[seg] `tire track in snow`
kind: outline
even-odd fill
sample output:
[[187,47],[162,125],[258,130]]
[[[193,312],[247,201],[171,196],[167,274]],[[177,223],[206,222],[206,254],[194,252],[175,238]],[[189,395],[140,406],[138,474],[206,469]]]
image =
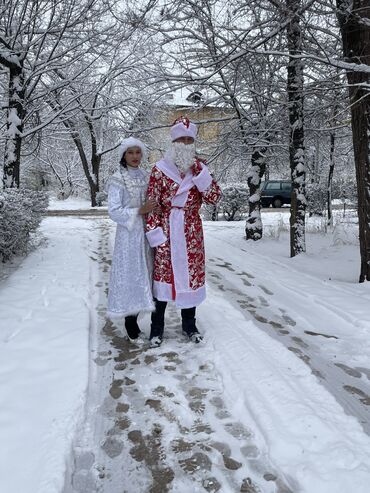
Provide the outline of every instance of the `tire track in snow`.
[[[368,460],[370,445],[369,438],[363,433],[357,420],[344,414],[343,410],[334,399],[317,381],[308,368],[273,339],[259,329],[254,322],[248,321],[240,310],[235,310],[223,292],[212,286],[207,297],[214,308],[208,312],[208,322],[215,329],[209,333],[218,349],[214,360],[224,371],[225,384],[229,390],[231,399],[236,407],[245,408],[245,414],[258,424],[257,428],[264,437],[272,460],[276,466],[291,476],[294,492],[321,493],[347,493],[352,490],[358,492],[367,493],[370,471]],[[222,344],[225,328],[227,332],[227,343]]]
[[[263,271],[263,280],[256,273],[255,257],[259,257],[259,261],[266,264],[266,259],[261,255],[248,252],[249,257],[243,258],[243,267],[247,263],[253,265],[253,274],[246,272],[228,260],[228,252],[236,247],[229,242],[224,241],[211,232],[212,242],[207,245],[207,251],[212,253],[225,252],[225,258],[214,256],[209,258],[208,265],[208,281],[223,293],[229,293],[233,305],[255,321],[256,325],[281,342],[308,365],[320,381],[335,397],[347,413],[353,415],[358,419],[366,433],[370,435],[370,369],[361,366],[352,368],[343,361],[337,360],[335,344],[343,344],[338,336],[313,329],[309,320],[305,320],[302,316],[296,321],[286,312],[285,308],[279,308],[279,297],[272,292],[271,283],[266,286],[269,276]],[[346,313],[344,318],[335,307],[334,311],[328,303],[321,300],[318,307],[314,301],[312,305],[314,312],[323,311],[326,317],[330,316],[335,320],[340,320],[349,330],[354,328],[348,326],[350,318]],[[308,300],[303,288],[303,293],[285,284],[278,288],[287,291],[296,312],[299,302],[302,306],[307,305]],[[294,271],[280,264],[282,268]],[[228,245],[227,250],[224,243]],[[305,276],[310,280],[310,276]],[[329,346],[330,350],[326,351]]]

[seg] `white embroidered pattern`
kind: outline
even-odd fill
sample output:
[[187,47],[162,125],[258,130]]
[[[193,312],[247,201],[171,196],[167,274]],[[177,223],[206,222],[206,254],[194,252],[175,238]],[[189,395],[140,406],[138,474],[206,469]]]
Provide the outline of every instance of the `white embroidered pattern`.
[[145,196],[146,190],[145,188],[148,184],[148,175],[143,171],[139,169],[137,174],[130,173],[128,169],[121,166],[120,169],[121,176],[126,189],[129,193],[133,199],[139,191],[140,193],[140,197],[143,203]]
[[145,170],[139,170],[132,173],[124,169],[112,176],[108,183],[108,208],[111,219],[117,223],[115,245],[112,262],[108,299],[107,316],[112,319],[121,319],[128,315],[136,314],[140,312],[153,310],[151,286],[152,254],[145,236],[142,216],[136,212],[142,206],[145,199],[149,177]]
[[110,177],[107,184],[108,190],[110,184],[114,184],[119,186],[127,191],[131,199],[140,199],[140,203],[144,203],[146,192],[149,181],[149,174],[145,171],[141,169],[137,169],[137,174],[130,173],[128,169],[121,166],[119,171]]

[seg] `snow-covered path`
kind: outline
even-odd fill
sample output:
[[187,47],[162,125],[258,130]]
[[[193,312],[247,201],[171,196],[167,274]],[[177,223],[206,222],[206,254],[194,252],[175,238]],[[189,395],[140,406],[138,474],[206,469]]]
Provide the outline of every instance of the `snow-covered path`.
[[[206,342],[196,347],[182,337],[178,311],[169,306],[164,343],[160,349],[139,348],[126,342],[119,329],[105,320],[107,288],[115,225],[106,217],[83,214],[79,217],[51,217],[42,222],[43,243],[22,262],[0,285],[1,320],[0,423],[0,493],[135,493],[247,492],[258,493],[368,493],[370,478],[370,460],[369,407],[370,314],[368,309],[369,285],[355,283],[356,247],[352,244],[327,248],[328,235],[309,235],[311,253],[290,260],[286,254],[286,241],[267,238],[257,243],[244,242],[242,223],[206,223],[208,297],[197,311],[197,322]],[[140,321],[143,331],[149,334],[149,316]]]
[[[355,418],[346,415],[330,393],[319,384],[318,376],[349,413],[359,417],[366,428],[369,421],[366,402],[361,399],[367,395],[365,363],[353,367],[334,357],[336,352],[351,359],[369,354],[368,348],[354,344],[350,352],[347,346],[338,352],[338,344],[351,344],[345,317],[331,305],[330,317],[336,316],[335,327],[322,327],[329,314],[317,310],[328,310],[327,301],[318,291],[300,311],[298,294],[287,282],[296,275],[284,265],[275,264],[272,276],[266,272],[267,258],[254,252],[241,258],[242,245],[219,225],[207,224],[208,277],[209,281],[208,300],[198,310],[199,327],[206,335],[206,344],[195,347],[182,338],[178,313],[173,309],[168,309],[165,342],[159,350],[135,347],[122,338],[119,330],[104,319],[104,314],[113,232],[112,224],[100,218],[96,223],[100,236],[99,245],[92,257],[96,270],[95,281],[96,314],[92,316],[90,380],[86,419],[75,440],[73,458],[66,479],[64,493],[87,492],[195,492],[207,491],[261,493],[349,493],[367,493],[370,476],[370,441]],[[318,289],[317,280],[304,277],[308,289]],[[142,329],[148,333],[150,320],[143,318]],[[357,330],[366,330],[359,319]],[[316,342],[317,338],[323,339],[325,346]],[[349,386],[359,390],[350,393]]]
[[[104,316],[112,242],[112,227],[105,221],[101,221],[98,228],[101,238],[93,259],[100,273],[96,280],[97,317],[92,317],[91,362],[86,419],[75,441],[71,466],[66,479],[64,493],[97,491],[106,493],[127,492],[195,492],[200,491],[289,493],[293,491],[284,478],[272,465],[265,451],[260,449],[253,431],[239,419],[239,411],[234,416],[228,403],[222,374],[218,371],[213,358],[215,353],[212,347],[208,351],[204,346],[196,347],[182,337],[179,316],[173,308],[168,308],[165,345],[159,350],[138,347],[126,341],[121,334]],[[142,329],[148,331],[150,321],[146,317],[142,322]]]
[[237,309],[245,313],[246,317],[253,320],[254,324],[283,344],[305,362],[320,381],[336,398],[348,414],[356,416],[366,432],[370,435],[370,337],[369,289],[365,285],[342,285],[321,280],[301,270],[299,263],[295,268],[279,261],[275,258],[269,259],[249,247],[235,226],[223,225],[228,234],[218,225],[207,224],[207,251],[209,259],[208,281],[218,288]]

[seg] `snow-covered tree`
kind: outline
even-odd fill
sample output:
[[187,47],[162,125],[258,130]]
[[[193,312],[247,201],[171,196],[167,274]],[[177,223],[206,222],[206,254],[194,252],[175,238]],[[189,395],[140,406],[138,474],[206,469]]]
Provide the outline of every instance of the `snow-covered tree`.
[[247,188],[240,185],[233,185],[221,186],[222,192],[222,197],[220,203],[220,207],[225,219],[228,221],[240,220],[242,216],[248,209],[248,196],[249,196]]
[[[92,206],[97,205],[96,194],[101,191],[100,182],[100,175],[103,159],[118,147],[120,140],[132,132],[132,124],[139,110],[146,106],[150,107],[150,99],[155,91],[148,86],[154,65],[153,56],[153,46],[150,35],[145,29],[145,16],[150,13],[151,1],[146,4],[142,3],[141,10],[137,10],[134,16],[131,9],[120,9],[115,16],[115,24],[110,26],[109,36],[103,35],[94,39],[93,53],[80,63],[86,66],[82,76],[76,75],[64,88],[60,89],[61,81],[70,79],[71,68],[55,71],[53,77],[57,89],[49,92],[48,103],[55,113],[64,133],[68,135],[78,154],[88,184]],[[72,98],[75,103],[75,110],[68,113],[64,110]]]
[[[26,136],[31,134],[49,123],[47,115],[44,122],[33,122],[33,115],[37,113],[50,88],[47,83],[50,73],[78,63],[85,53],[84,47],[89,48],[88,42],[95,34],[95,24],[99,22],[99,14],[107,8],[101,0],[41,0],[36,2],[32,0],[3,0],[0,5],[0,64],[7,72],[7,91],[6,116],[3,187],[18,187],[20,178],[20,163],[22,142]],[[69,81],[63,80],[59,86],[65,86]],[[76,57],[77,46],[79,50]]]
[[247,239],[258,240],[262,238],[262,231],[263,227],[261,217],[261,208],[260,193],[261,181],[265,173],[266,163],[266,147],[261,146],[256,148],[252,155],[252,165],[248,175],[248,184],[250,192],[249,200],[249,207],[248,218],[246,222],[246,226],[245,231]]
[[291,215],[290,220],[290,255],[293,257],[306,250],[305,239],[305,214],[306,206],[305,187],[306,173],[305,156],[304,133],[304,115],[303,100],[304,96],[303,65],[301,56],[302,52],[302,33],[300,13],[301,0],[286,0],[286,6],[288,19],[287,32],[287,37],[289,54],[287,87],[289,107],[288,108],[289,114],[290,130],[289,151],[292,187]]

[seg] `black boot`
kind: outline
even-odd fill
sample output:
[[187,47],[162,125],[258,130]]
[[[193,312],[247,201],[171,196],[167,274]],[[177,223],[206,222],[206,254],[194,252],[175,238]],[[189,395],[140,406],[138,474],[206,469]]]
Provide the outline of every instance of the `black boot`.
[[164,329],[164,321],[165,313],[167,302],[159,301],[155,299],[155,306],[156,308],[154,312],[152,312],[151,319],[150,345],[150,347],[158,347],[162,344]]
[[182,324],[183,334],[187,336],[192,342],[197,343],[201,342],[203,340],[203,336],[199,332],[196,326],[195,311],[195,307],[187,309],[181,309],[182,320]]
[[127,333],[128,337],[130,340],[134,340],[138,338],[141,333],[141,332],[138,325],[137,320],[138,315],[131,315],[125,317],[125,326]]
[[156,326],[152,324],[151,327],[150,338],[150,347],[153,348],[158,347],[162,344],[164,328],[163,326]]

